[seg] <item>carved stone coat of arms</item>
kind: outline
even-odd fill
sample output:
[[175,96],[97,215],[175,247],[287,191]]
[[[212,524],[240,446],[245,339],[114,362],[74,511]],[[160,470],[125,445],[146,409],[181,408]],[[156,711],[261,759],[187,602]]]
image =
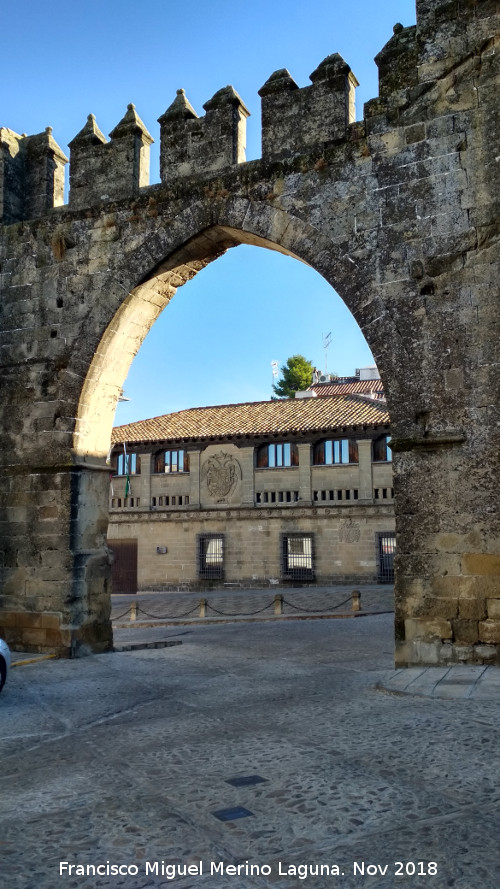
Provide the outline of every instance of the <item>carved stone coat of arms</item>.
[[208,491],[211,496],[218,502],[226,502],[234,490],[241,477],[241,469],[239,463],[230,454],[221,451],[208,459],[204,468],[204,474]]

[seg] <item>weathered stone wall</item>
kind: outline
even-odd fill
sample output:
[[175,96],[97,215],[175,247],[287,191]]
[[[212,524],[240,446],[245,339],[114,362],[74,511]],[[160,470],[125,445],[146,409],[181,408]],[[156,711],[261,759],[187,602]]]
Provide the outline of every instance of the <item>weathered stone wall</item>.
[[[180,583],[192,589],[206,589],[211,582],[200,578],[197,560],[197,538],[199,534],[213,533],[224,535],[224,582],[240,582],[245,587],[270,587],[270,581],[292,582],[282,578],[281,536],[291,534],[312,535],[314,580],[303,582],[320,584],[345,583],[357,584],[377,582],[377,533],[394,532],[394,515],[391,506],[365,506],[347,505],[332,508],[323,503],[316,506],[253,508],[236,508],[205,510],[159,510],[153,514],[140,510],[112,514],[108,532],[110,545],[116,540],[136,540],[138,552],[138,590],[177,589]],[[167,549],[166,553],[156,551],[158,547]]]
[[[398,28],[378,57],[380,95],[366,105],[363,121],[352,122],[353,74],[337,55],[316,69],[311,86],[298,90],[281,71],[264,89],[263,160],[242,163],[246,110],[237,95],[225,90],[207,110],[206,124],[182,130],[182,144],[166,136],[168,120],[162,121],[161,185],[146,186],[149,134],[131,106],[106,145],[93,120],[71,151],[69,207],[60,206],[62,153],[48,133],[24,139],[2,129],[0,160],[0,283],[2,391],[1,475],[2,573],[0,628],[12,625],[12,614],[30,614],[23,626],[50,612],[60,624],[35,643],[16,617],[19,643],[78,653],[110,645],[107,548],[105,542],[108,479],[105,466],[116,399],[132,359],[149,328],[177,288],[223,251],[242,242],[271,247],[310,263],[340,293],[360,325],[376,359],[387,394],[395,443],[395,477],[398,547],[396,593],[396,662],[495,661],[500,650],[500,552],[498,507],[499,431],[498,300],[499,93],[499,4],[490,0],[418,0],[416,27]],[[208,114],[219,116],[224,147],[214,138]],[[282,139],[275,125],[280,114],[284,120]],[[195,145],[205,139],[205,155]],[[195,120],[188,107],[184,120]]]

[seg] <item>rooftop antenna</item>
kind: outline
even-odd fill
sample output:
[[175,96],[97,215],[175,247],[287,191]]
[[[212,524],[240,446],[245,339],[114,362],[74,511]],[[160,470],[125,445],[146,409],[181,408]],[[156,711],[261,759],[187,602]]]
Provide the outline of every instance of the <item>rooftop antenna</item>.
[[332,340],[332,336],[331,332],[326,334],[322,334],[323,342],[323,346],[325,355],[324,368],[324,375],[327,376],[327,352]]
[[272,386],[274,386],[274,382],[278,376],[278,369],[279,365],[278,361],[274,360],[273,360],[269,363],[271,363],[272,375]]

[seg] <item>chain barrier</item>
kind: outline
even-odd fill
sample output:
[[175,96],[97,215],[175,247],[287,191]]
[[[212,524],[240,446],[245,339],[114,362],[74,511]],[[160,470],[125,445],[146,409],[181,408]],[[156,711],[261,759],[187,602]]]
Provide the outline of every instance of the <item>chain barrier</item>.
[[210,605],[210,604],[207,600],[206,608],[222,616],[235,617],[242,616],[253,616],[257,614],[261,613],[265,611],[269,608],[274,607],[274,600],[273,600],[262,608],[256,611],[246,613],[242,612],[234,613],[222,612]]
[[157,619],[175,619],[188,616],[199,609],[198,604],[188,611],[179,614],[173,615],[154,615],[147,612],[140,606],[137,607],[137,611],[150,618]]
[[341,607],[352,600],[350,595],[349,598],[340,603],[330,606],[327,610],[323,609],[315,610],[306,608],[301,606],[297,606],[285,599],[283,599],[283,603],[295,610],[304,613],[311,613],[317,614],[324,613],[328,613],[331,611]]
[[[174,620],[189,616],[196,612],[201,616],[206,616],[206,611],[209,610],[218,615],[225,617],[251,617],[262,613],[273,607],[276,617],[284,613],[282,609],[285,604],[294,611],[306,614],[327,614],[354,600],[352,595],[336,605],[330,605],[326,608],[320,609],[309,609],[303,606],[295,605],[282,596],[278,595],[261,609],[250,612],[224,612],[211,605],[208,600],[201,599],[194,607],[187,611],[175,615],[165,614],[153,614],[146,611],[138,604],[134,602],[126,611],[119,615],[111,618],[111,622],[120,620],[131,613],[131,622],[135,620],[137,614],[141,614],[148,618],[155,620]],[[279,612],[275,611],[277,603],[281,606]]]
[[128,614],[132,612],[132,606],[130,606],[123,614],[113,617],[111,617],[111,621],[114,621],[119,620],[124,617]]

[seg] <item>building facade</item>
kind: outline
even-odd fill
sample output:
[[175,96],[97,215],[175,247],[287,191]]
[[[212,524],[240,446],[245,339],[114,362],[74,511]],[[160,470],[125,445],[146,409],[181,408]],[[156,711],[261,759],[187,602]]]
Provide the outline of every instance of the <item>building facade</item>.
[[115,554],[114,591],[177,589],[203,589],[226,583],[260,587],[275,584],[392,581],[394,542],[394,520],[389,417],[384,403],[363,395],[341,395],[197,408],[114,428],[111,461],[109,544]]

